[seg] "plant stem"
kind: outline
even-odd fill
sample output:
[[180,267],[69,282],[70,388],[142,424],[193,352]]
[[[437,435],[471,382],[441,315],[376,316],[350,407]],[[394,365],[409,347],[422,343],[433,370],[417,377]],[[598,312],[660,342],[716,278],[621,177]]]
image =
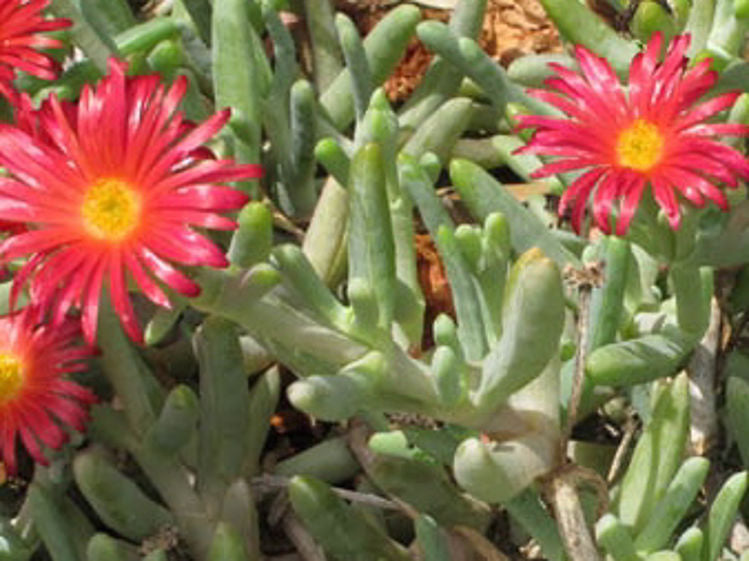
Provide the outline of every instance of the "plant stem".
[[581,283],[578,288],[579,294],[579,305],[578,338],[575,361],[575,366],[571,393],[567,411],[566,422],[560,443],[560,457],[566,462],[567,454],[567,445],[576,420],[585,378],[585,365],[589,344],[589,309],[592,284],[588,283]]
[[[570,470],[563,467],[551,480],[548,487],[552,506],[555,518],[559,527],[561,536],[570,559],[577,561],[599,561],[599,555],[588,528],[576,488],[576,479]],[[577,469],[573,465],[572,470]]]

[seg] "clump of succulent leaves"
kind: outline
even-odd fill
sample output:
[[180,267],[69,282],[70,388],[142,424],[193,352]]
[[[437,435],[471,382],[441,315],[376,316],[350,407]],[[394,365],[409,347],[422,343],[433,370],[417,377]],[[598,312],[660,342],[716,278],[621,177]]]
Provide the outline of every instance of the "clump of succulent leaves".
[[[540,0],[565,47],[561,53],[523,55],[505,69],[477,44],[488,0],[445,2],[450,22],[422,19],[421,3],[392,3],[366,37],[331,1],[173,0],[137,12],[124,0],[50,0],[45,13],[72,25],[39,30],[55,38],[56,79],[21,64],[3,104],[3,126],[36,143],[60,142],[60,162],[76,160],[95,127],[63,116],[95,110],[93,88],[121,87],[134,96],[148,88],[181,119],[152,124],[154,139],[182,131],[161,190],[193,173],[201,179],[152,208],[148,198],[130,200],[119,176],[98,184],[96,204],[114,200],[184,218],[178,264],[167,264],[141,249],[111,267],[96,313],[59,288],[64,299],[97,349],[70,378],[97,397],[84,428],[59,413],[52,422],[69,424],[64,446],[20,423],[19,466],[0,486],[0,559],[69,561],[452,560],[517,558],[706,561],[749,558],[730,536],[743,532],[749,458],[749,357],[743,333],[749,308],[749,208],[745,185],[749,63],[745,57],[749,4],[746,0],[608,2],[608,20],[577,0]],[[47,212],[43,185],[5,162],[11,180],[25,182],[25,200],[0,183],[2,199],[29,229],[7,233],[2,306],[8,315],[37,297],[42,259],[72,272],[77,264],[18,250]],[[403,103],[391,104],[382,86],[416,38],[434,55],[418,87]],[[601,147],[581,133],[587,120],[621,99],[637,99],[650,86],[648,112],[632,101],[627,128]],[[427,237],[440,264],[427,270],[417,237]],[[671,168],[651,177],[645,172],[668,150]],[[573,224],[556,213],[560,198],[573,210]],[[0,388],[11,391],[4,377],[19,374],[0,363]],[[662,183],[691,172],[696,185]],[[658,118],[682,124],[659,136]],[[674,146],[690,149],[688,161],[673,156]],[[140,342],[131,330],[137,322],[146,326]],[[615,160],[585,159],[595,149]],[[198,234],[219,253],[211,260]],[[434,290],[451,303],[436,309]],[[142,244],[168,244],[157,234]]]

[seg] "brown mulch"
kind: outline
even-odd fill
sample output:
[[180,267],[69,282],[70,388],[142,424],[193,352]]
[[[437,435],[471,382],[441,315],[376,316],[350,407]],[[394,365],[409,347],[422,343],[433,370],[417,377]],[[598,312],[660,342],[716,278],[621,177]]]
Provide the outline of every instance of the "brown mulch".
[[424,320],[424,332],[422,344],[422,349],[430,349],[434,344],[432,326],[438,315],[444,313],[455,319],[456,315],[450,287],[446,275],[444,265],[429,234],[415,234],[414,239],[417,256],[417,266],[419,283],[427,303]]
[[535,53],[560,52],[562,48],[558,32],[547,17],[538,0],[489,0],[485,19],[479,42],[486,52],[505,66],[520,56]]

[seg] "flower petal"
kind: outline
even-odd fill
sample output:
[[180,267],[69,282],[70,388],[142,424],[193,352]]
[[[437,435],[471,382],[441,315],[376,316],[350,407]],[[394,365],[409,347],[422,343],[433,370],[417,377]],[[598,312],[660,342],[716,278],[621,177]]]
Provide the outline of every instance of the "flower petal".
[[625,235],[636,212],[643,193],[647,184],[645,178],[641,176],[634,176],[631,183],[627,187],[623,198],[620,205],[620,211],[616,227],[616,234],[620,236]]
[[663,210],[672,228],[677,229],[680,223],[681,217],[678,202],[675,195],[673,187],[660,178],[656,177],[651,179],[651,183],[655,200]]

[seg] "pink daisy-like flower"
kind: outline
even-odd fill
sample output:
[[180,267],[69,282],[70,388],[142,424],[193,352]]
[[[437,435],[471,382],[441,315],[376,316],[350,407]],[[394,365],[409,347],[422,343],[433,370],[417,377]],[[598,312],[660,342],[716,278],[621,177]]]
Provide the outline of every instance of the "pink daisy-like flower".
[[89,390],[68,379],[66,375],[86,368],[84,360],[92,355],[92,348],[76,344],[80,331],[80,323],[68,317],[55,327],[41,323],[42,315],[37,307],[28,307],[9,315],[0,317],[0,458],[9,474],[14,474],[17,468],[16,447],[18,437],[35,461],[44,465],[48,464],[41,446],[57,449],[68,440],[68,434],[61,428],[66,425],[82,432],[89,418],[88,411],[90,405],[96,401],[95,395]]
[[48,80],[55,80],[59,71],[59,64],[49,56],[36,50],[62,47],[62,43],[55,39],[38,34],[42,32],[57,30],[71,26],[71,22],[66,19],[45,19],[43,11],[49,4],[49,0],[0,0],[0,94],[12,100],[17,95],[12,85],[18,69],[40,78]]
[[234,230],[236,222],[220,214],[243,206],[248,198],[243,192],[216,183],[257,177],[262,173],[258,165],[239,165],[228,159],[217,160],[203,145],[227,123],[229,110],[222,110],[198,126],[186,122],[177,108],[186,91],[186,81],[182,76],[167,90],[156,75],[127,77],[125,63],[110,61],[110,73],[95,88],[85,87],[77,104],[59,101],[54,95],[35,112],[26,100],[19,111],[18,126],[0,125],[0,162],[12,176],[0,178],[0,220],[23,222],[30,229],[0,241],[0,257],[4,262],[29,256],[14,278],[13,302],[20,288],[28,283],[33,300],[44,309],[53,309],[55,322],[61,321],[74,304],[81,308],[84,334],[88,342],[94,342],[102,287],[108,287],[113,307],[130,337],[139,343],[143,338],[128,294],[127,279],[131,279],[152,302],[165,307],[171,306],[163,284],[186,296],[197,296],[200,287],[171,263],[192,266],[226,267],[228,263],[223,252],[195,228]]
[[593,215],[599,228],[610,234],[613,205],[619,201],[616,234],[625,235],[647,185],[651,187],[653,197],[664,212],[672,228],[677,229],[681,219],[677,193],[697,207],[703,207],[709,198],[725,211],[728,203],[717,182],[736,188],[738,177],[749,179],[749,163],[740,152],[715,140],[717,135],[748,135],[749,127],[739,124],[705,124],[706,119],[732,106],[740,93],[727,93],[701,103],[696,103],[715,83],[718,74],[710,69],[710,60],[704,60],[688,70],[685,54],[690,40],[687,35],[675,37],[662,62],[657,62],[663,41],[660,33],[655,33],[643,51],[635,56],[630,66],[628,88],[624,89],[608,62],[580,46],[575,50],[581,74],[557,64],[550,65],[557,73],[545,82],[551,90],[531,90],[530,94],[566,113],[569,119],[530,115],[519,117],[518,128],[536,128],[534,136],[518,153],[551,155],[560,157],[536,171],[533,176],[537,178],[574,170],[587,170],[572,183],[562,196],[559,210],[562,215],[572,205],[572,225],[579,233],[588,198],[593,194]]

